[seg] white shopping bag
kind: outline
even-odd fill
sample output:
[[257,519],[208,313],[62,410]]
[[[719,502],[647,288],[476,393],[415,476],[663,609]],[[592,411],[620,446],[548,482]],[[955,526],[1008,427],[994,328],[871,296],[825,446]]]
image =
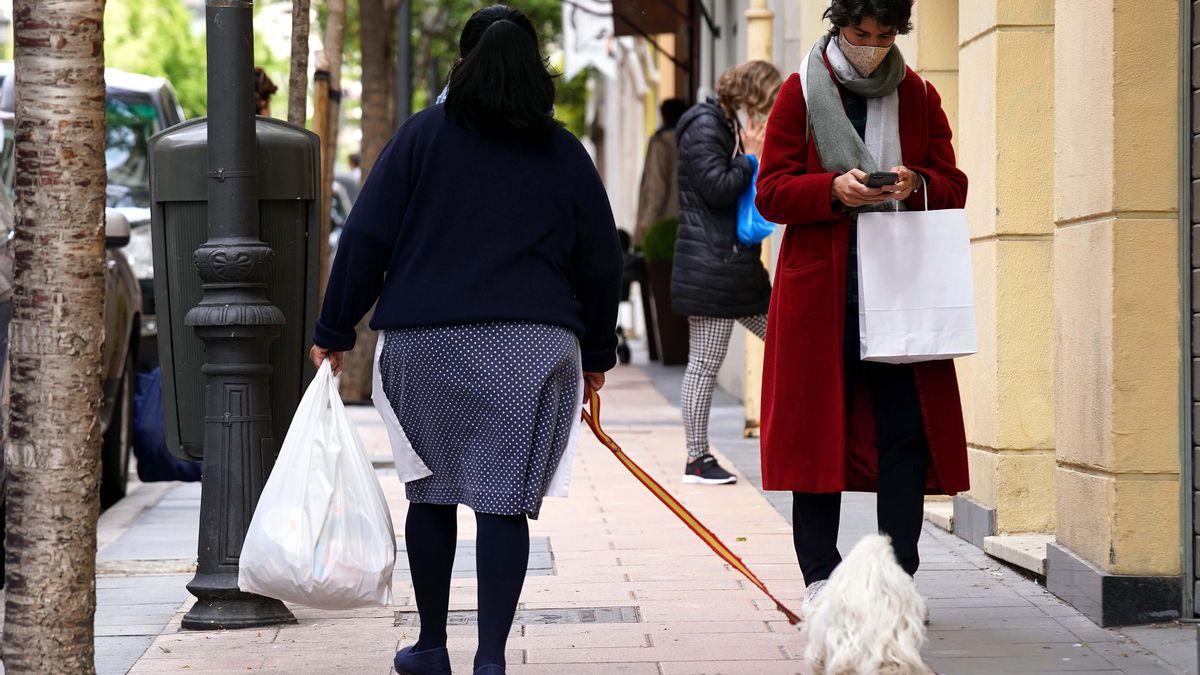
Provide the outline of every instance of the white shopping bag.
[[390,511],[374,470],[348,418],[327,361],[320,368],[297,409],[278,458],[256,508],[240,556],[239,589],[319,609],[344,609],[389,605],[396,547]]
[[969,234],[965,210],[949,210],[864,213],[858,216],[859,312],[861,357],[865,361],[899,364],[958,358],[975,353],[978,347]]

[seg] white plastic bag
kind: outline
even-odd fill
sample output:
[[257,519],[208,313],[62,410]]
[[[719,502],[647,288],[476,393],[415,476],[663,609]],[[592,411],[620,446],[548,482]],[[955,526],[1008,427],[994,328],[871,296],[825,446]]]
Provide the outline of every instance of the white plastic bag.
[[375,473],[358,436],[348,420],[327,360],[308,388],[296,412],[277,461],[256,508],[240,556],[239,589],[319,609],[343,609],[389,605],[396,547],[390,512]]
[[966,215],[964,210],[916,211],[864,213],[858,219],[860,353],[862,360],[898,364],[950,359],[973,354],[978,350],[970,245]]

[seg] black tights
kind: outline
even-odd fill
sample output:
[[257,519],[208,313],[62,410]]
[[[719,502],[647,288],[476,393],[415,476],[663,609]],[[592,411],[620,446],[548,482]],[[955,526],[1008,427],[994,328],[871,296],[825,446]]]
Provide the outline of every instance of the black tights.
[[[510,516],[477,513],[477,564],[479,616],[478,627],[479,648],[475,660],[475,668],[488,664],[505,665],[505,648],[525,578],[529,555],[529,538],[528,521],[524,515]],[[447,641],[446,628],[452,571],[457,541],[456,505],[442,505],[410,503],[407,517],[405,535],[412,580],[421,623],[420,637],[416,647],[417,651],[445,646]]]

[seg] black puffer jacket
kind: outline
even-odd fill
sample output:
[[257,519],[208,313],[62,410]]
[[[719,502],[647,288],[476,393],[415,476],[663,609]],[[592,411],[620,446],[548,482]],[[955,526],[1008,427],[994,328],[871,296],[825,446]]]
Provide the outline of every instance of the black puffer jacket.
[[734,318],[764,314],[769,309],[770,277],[760,261],[761,246],[744,247],[737,239],[737,209],[739,198],[752,181],[753,167],[745,156],[735,154],[736,143],[733,129],[716,103],[712,100],[693,106],[678,123],[680,219],[674,259],[671,291],[673,308],[676,313],[691,316]]

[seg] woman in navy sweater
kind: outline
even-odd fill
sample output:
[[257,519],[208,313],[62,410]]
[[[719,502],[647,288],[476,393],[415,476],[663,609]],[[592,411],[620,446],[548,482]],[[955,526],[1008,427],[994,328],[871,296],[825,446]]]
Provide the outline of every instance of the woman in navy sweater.
[[403,433],[393,439],[409,503],[405,536],[421,626],[419,641],[396,654],[398,673],[450,673],[445,626],[460,504],[473,509],[478,523],[479,639],[475,673],[504,673],[504,648],[523,584],[529,549],[528,518],[537,518],[544,495],[563,492],[584,382],[598,390],[614,363],[622,259],[609,202],[593,163],[578,141],[553,120],[554,87],[531,22],[517,10],[496,5],[476,13],[465,26],[446,101],[411,118],[383,150],[341,235],[312,349],[315,364],[327,359],[340,372],[343,353],[355,347],[355,325],[377,301],[371,327],[384,333],[376,360],[382,392]]

